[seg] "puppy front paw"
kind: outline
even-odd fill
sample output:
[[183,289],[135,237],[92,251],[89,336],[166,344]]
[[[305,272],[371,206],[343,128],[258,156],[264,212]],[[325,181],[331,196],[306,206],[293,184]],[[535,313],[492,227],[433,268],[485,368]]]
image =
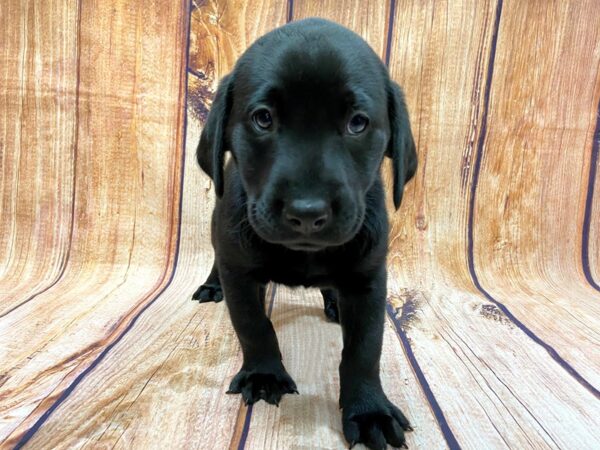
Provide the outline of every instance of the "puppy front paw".
[[228,394],[236,394],[241,393],[244,401],[248,406],[262,399],[268,403],[278,406],[281,399],[284,394],[298,394],[296,384],[283,367],[275,370],[270,369],[262,371],[260,369],[250,370],[241,369],[232,380],[229,387]]
[[196,300],[200,303],[213,302],[217,303],[223,300],[223,292],[220,283],[209,283],[207,282],[198,288],[192,296],[192,300]]
[[362,397],[343,408],[342,417],[343,433],[351,448],[359,442],[374,450],[385,450],[387,443],[394,447],[408,448],[405,438],[405,431],[414,431],[408,420],[400,410],[382,394]]

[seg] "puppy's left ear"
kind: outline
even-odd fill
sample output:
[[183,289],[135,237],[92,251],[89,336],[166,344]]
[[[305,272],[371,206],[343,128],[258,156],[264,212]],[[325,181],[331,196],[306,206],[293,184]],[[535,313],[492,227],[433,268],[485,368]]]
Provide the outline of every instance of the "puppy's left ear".
[[417,167],[417,158],[415,146],[409,120],[408,112],[405,104],[403,92],[397,83],[390,80],[388,86],[387,92],[388,98],[388,112],[391,135],[385,155],[392,159],[393,171],[393,195],[394,205],[397,211],[401,203],[404,186],[415,174]]
[[210,176],[214,183],[217,196],[222,197],[224,189],[223,172],[225,157],[226,145],[225,132],[232,102],[232,75],[230,74],[222,78],[219,85],[204,127],[202,131],[196,154],[199,165],[206,174]]

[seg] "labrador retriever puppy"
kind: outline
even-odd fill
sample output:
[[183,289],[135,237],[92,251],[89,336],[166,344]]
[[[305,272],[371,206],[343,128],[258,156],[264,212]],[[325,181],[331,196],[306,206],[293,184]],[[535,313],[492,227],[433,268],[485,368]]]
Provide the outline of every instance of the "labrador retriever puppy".
[[[284,25],[257,40],[240,58],[232,72],[221,80],[196,152],[199,165],[213,180],[217,200],[212,219],[212,242],[215,252],[214,266],[207,280],[192,297],[201,302],[225,300],[243,352],[243,365],[230,384],[228,393],[240,393],[247,405],[262,399],[276,406],[284,393],[297,393],[296,385],[284,367],[275,331],[265,312],[265,285],[271,281],[292,286],[313,286],[321,288],[328,317],[341,323],[344,347],[339,369],[343,432],[350,445],[360,442],[377,449],[390,445],[405,446],[404,432],[412,428],[403,413],[388,400],[382,388],[379,374],[386,299],[386,260],[389,230],[380,169],[384,155],[393,161],[393,198],[396,209],[400,206],[404,185],[416,173],[417,157],[401,88],[391,80],[384,64],[362,38],[340,25],[321,19],[308,19]],[[225,164],[227,151],[232,156]]]

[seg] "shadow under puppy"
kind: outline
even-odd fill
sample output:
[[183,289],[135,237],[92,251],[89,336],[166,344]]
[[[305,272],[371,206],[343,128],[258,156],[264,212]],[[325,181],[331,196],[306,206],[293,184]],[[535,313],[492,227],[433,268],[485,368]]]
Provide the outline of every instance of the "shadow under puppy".
[[[344,436],[351,445],[361,441],[372,448],[385,448],[386,444],[405,446],[404,431],[411,430],[408,419],[385,397],[379,376],[386,298],[386,259],[388,240],[388,223],[380,167],[385,155],[393,160],[393,196],[396,209],[400,206],[404,184],[413,177],[418,161],[401,88],[391,80],[384,64],[362,38],[344,27],[322,19],[308,19],[288,24],[261,37],[241,56],[232,72],[221,80],[196,152],[200,167],[213,179],[217,200],[212,219],[212,241],[216,258],[209,277],[193,296],[202,302],[225,300],[243,352],[243,366],[231,382],[229,393],[241,393],[245,402],[251,404],[261,399],[277,405],[284,393],[297,393],[296,385],[284,368],[274,328],[265,311],[265,284],[271,281],[293,286],[315,286],[322,289],[327,317],[342,323],[343,347],[340,368],[340,403]],[[225,152],[229,151],[232,158],[225,164]]]

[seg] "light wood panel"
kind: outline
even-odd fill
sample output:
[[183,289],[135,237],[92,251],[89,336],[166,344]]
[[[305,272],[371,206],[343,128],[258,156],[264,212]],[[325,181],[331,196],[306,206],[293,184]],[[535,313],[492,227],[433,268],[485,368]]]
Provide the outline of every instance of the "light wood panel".
[[[588,356],[600,353],[600,293],[586,284],[581,265],[581,239],[592,142],[597,116],[596,108],[600,99],[600,82],[597,78],[600,61],[600,9],[594,8],[595,2],[551,2],[547,4],[505,1],[503,19],[499,30],[495,69],[491,85],[487,132],[483,148],[482,163],[476,190],[473,235],[476,273],[483,287],[491,296],[504,304],[518,320],[550,346],[590,384],[600,390],[600,359]],[[533,25],[526,17],[538,17]]]
[[29,1],[4,3],[0,8],[0,40],[2,44],[1,71],[2,100],[0,118],[0,295],[0,317],[53,284],[63,271],[67,259],[72,223],[73,185],[76,131],[78,26],[78,9],[65,3],[54,5]]
[[205,121],[219,80],[233,69],[238,57],[259,37],[272,29],[286,23],[289,5],[284,1],[261,1],[249,2],[241,0],[227,1],[213,1],[201,2],[194,7],[191,22],[189,66],[190,74],[188,101],[191,116],[202,123]]
[[362,36],[374,50],[377,54],[384,58],[386,52],[390,11],[390,2],[374,1],[342,0],[324,0],[320,1],[310,0],[297,0],[293,3],[292,14],[293,21],[311,17],[320,17],[332,20],[345,26]]
[[[512,66],[509,59],[497,59],[502,51],[496,34],[505,30],[508,39],[519,34],[502,28],[505,18],[520,14],[511,4],[492,2],[404,2],[398,3],[390,60],[391,73],[404,85],[419,150],[420,167],[416,179],[405,195],[405,203],[394,219],[391,252],[392,290],[396,293],[392,305],[398,308],[399,329],[410,341],[411,348],[440,409],[438,416],[447,421],[450,432],[460,446],[471,448],[512,446],[522,448],[545,446],[556,447],[571,446],[583,448],[593,446],[599,437],[591,429],[597,410],[595,396],[528,334],[529,330],[521,328],[488,299],[471,274],[472,259],[469,249],[469,226],[471,191],[477,171],[475,164],[479,146],[486,136],[484,127],[491,124],[487,112],[494,65]],[[481,201],[482,209],[491,202]]]
[[[53,287],[3,317],[0,323],[0,368],[3,378],[0,388],[2,426],[0,440],[6,445],[13,445],[27,438],[46,417],[41,415],[58,405],[82,375],[92,368],[99,355],[124,332],[136,315],[168,281],[173,264],[178,219],[183,110],[180,106],[185,91],[183,61],[187,34],[186,3],[180,3],[175,9],[154,3],[134,6],[122,4],[83,2],[69,5],[77,11],[78,58],[55,62],[76,66],[78,75],[76,115],[73,120],[76,135],[75,192],[73,236],[65,272]],[[67,161],[73,156],[66,148],[63,154]],[[18,15],[4,19],[20,21]],[[50,8],[59,8],[60,4],[49,4]]]
[[596,128],[592,140],[592,148],[590,162],[591,167],[588,186],[589,192],[586,198],[586,211],[589,216],[584,218],[584,239],[583,244],[585,249],[583,255],[583,264],[585,265],[586,277],[590,285],[600,292],[600,199],[600,182],[598,181],[599,163],[600,159],[599,155],[600,139],[600,103],[598,108]]
[[600,293],[600,199],[600,181],[598,181],[598,176],[600,160],[600,100],[596,109],[595,128],[590,140],[586,141],[586,147],[590,152],[589,172],[587,178],[587,189],[582,231],[582,261],[584,274],[588,283]]

